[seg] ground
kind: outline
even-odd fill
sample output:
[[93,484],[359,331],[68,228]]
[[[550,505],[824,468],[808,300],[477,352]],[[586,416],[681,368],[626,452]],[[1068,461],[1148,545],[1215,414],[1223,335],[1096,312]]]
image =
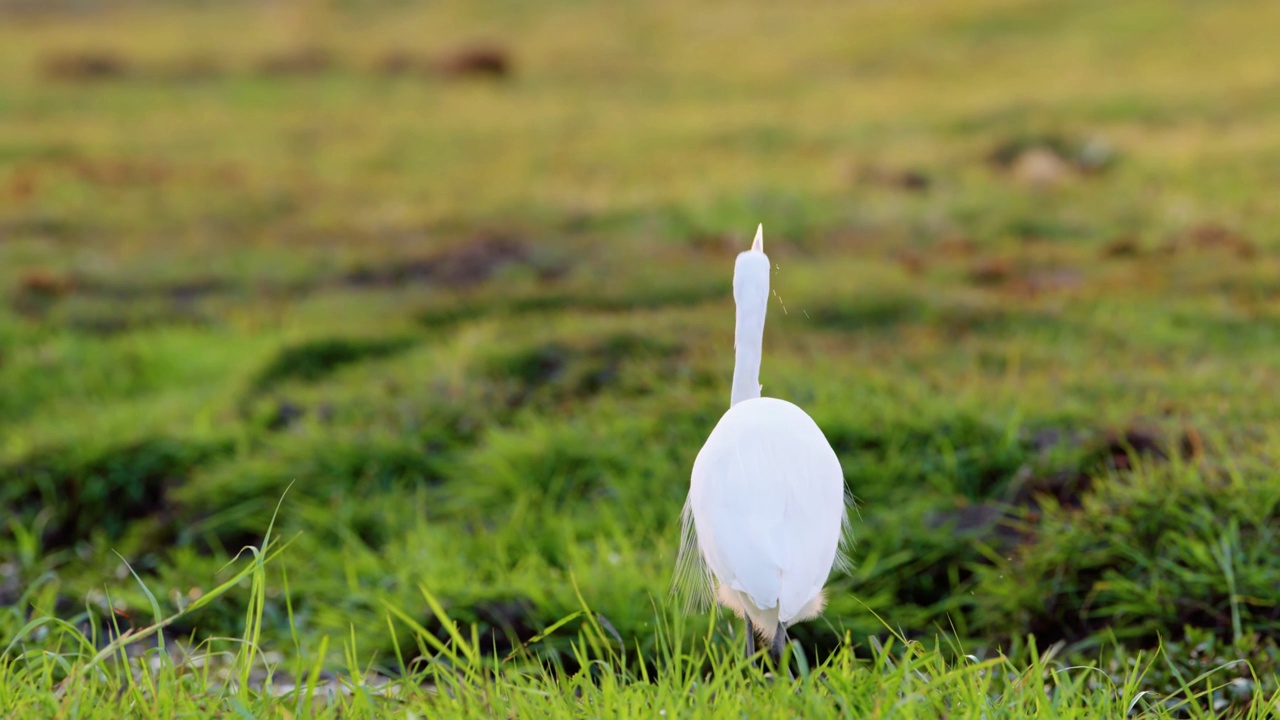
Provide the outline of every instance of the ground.
[[[759,715],[1082,717],[1122,713],[1265,716],[1276,708],[1280,626],[1278,351],[1280,347],[1280,65],[1272,47],[1280,9],[1267,2],[920,0],[894,3],[442,2],[133,3],[116,7],[0,1],[0,609],[0,706],[9,717],[156,715],[298,716],[693,713],[696,709]],[[794,683],[742,668],[739,629],[727,614],[683,618],[668,593],[691,461],[728,401],[732,358],[731,264],[761,221],[775,268],[762,374],[764,392],[806,407],[836,448],[858,508],[852,570],[832,578],[825,617],[795,628]]]

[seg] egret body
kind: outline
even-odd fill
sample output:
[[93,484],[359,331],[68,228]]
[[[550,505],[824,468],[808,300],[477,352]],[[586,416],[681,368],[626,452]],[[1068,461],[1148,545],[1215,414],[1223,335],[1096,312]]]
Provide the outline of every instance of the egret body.
[[817,616],[825,606],[823,587],[833,567],[844,563],[842,544],[847,517],[843,473],[835,453],[816,423],[800,407],[781,399],[761,397],[759,380],[764,325],[769,295],[770,261],[763,251],[762,225],[750,250],[737,255],[733,285],[736,308],[735,361],[730,408],[720,419],[696,458],[683,515],[683,532],[675,584],[696,607],[714,600],[745,619],[748,655],[754,653],[754,635],[771,644],[771,652],[777,660],[786,641],[786,626]]

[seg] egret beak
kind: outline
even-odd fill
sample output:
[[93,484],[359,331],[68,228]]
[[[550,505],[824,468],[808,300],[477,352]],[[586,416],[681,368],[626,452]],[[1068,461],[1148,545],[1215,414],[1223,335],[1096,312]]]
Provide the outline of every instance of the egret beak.
[[758,227],[751,249],[752,251],[759,252],[763,252],[763,226],[761,222]]

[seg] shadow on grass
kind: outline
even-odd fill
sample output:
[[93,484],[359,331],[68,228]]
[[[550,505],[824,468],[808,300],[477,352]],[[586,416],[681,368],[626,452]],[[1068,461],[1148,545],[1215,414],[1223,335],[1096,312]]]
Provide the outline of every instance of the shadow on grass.
[[389,357],[405,351],[417,344],[417,340],[410,338],[339,338],[335,337],[309,341],[285,348],[265,367],[258,373],[252,383],[252,388],[257,391],[265,391],[288,381],[308,383],[316,382],[336,372],[343,367],[364,361]]

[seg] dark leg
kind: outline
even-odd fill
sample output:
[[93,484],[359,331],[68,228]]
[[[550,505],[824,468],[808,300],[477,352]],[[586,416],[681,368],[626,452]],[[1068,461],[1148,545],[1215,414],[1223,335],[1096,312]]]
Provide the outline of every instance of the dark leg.
[[776,667],[780,668],[782,659],[783,651],[788,641],[785,626],[780,622],[774,635],[770,650],[770,654]]
[[755,642],[755,630],[752,622],[749,616],[744,616],[745,622],[746,646],[746,657],[750,660],[754,655],[756,651]]

